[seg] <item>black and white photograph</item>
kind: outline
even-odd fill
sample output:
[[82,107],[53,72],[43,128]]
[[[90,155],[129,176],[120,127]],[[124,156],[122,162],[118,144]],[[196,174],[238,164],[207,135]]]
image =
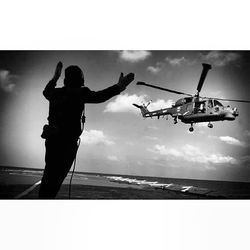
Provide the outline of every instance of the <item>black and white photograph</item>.
[[250,86],[247,82],[250,77],[250,51],[168,51],[124,50],[122,51],[1,51],[0,79],[1,87],[1,187],[0,198],[5,199],[187,199],[250,199],[250,128],[249,124]]
[[131,0],[53,1],[1,1],[0,78],[0,226],[1,248],[7,250],[17,249],[34,250],[54,249],[119,250],[141,249],[174,250],[249,249],[248,230],[250,222],[250,127],[249,122],[250,94],[250,60],[249,5],[245,0],[231,1],[166,0],[146,1]]

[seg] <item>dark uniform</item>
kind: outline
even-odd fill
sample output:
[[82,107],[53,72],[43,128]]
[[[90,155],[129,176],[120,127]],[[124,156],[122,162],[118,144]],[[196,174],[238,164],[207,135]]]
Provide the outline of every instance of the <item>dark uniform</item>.
[[77,142],[82,132],[81,118],[84,110],[85,103],[102,103],[114,96],[120,94],[121,88],[116,84],[103,90],[95,92],[86,87],[69,88],[69,87],[55,88],[57,81],[51,80],[44,89],[43,94],[48,101],[49,99],[49,115],[48,119],[50,130],[49,136],[46,137],[45,146],[46,146],[45,163],[46,163],[42,180],[39,193],[39,198],[49,199],[50,198],[54,198],[59,190],[62,183],[67,175],[76,156],[78,147]]

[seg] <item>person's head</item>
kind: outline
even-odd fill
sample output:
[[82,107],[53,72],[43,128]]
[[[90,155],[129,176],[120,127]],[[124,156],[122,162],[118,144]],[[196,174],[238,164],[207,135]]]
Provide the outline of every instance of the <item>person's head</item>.
[[79,67],[75,65],[72,65],[68,67],[65,69],[65,71],[64,86],[73,88],[80,87],[84,86],[84,76],[82,71]]

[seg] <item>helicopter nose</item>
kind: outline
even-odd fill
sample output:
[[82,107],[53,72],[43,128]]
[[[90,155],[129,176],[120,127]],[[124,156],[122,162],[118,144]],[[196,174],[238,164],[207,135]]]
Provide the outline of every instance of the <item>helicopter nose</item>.
[[233,109],[233,114],[235,117],[239,116],[239,113],[236,107],[234,108]]
[[238,115],[237,110],[230,109],[232,110],[227,110],[224,115],[225,115],[224,118],[225,120],[229,120],[230,121],[235,120],[236,116]]

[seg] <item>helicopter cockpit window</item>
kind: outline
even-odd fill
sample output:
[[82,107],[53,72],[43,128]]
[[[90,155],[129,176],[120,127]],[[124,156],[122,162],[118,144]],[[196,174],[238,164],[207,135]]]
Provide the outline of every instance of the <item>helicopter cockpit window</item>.
[[212,100],[208,100],[208,108],[212,108],[213,107],[213,103]]
[[186,97],[185,99],[186,103],[188,103],[192,102],[193,98],[191,97]]
[[222,107],[223,106],[219,101],[215,100],[214,99],[214,104],[215,106],[219,106]]

